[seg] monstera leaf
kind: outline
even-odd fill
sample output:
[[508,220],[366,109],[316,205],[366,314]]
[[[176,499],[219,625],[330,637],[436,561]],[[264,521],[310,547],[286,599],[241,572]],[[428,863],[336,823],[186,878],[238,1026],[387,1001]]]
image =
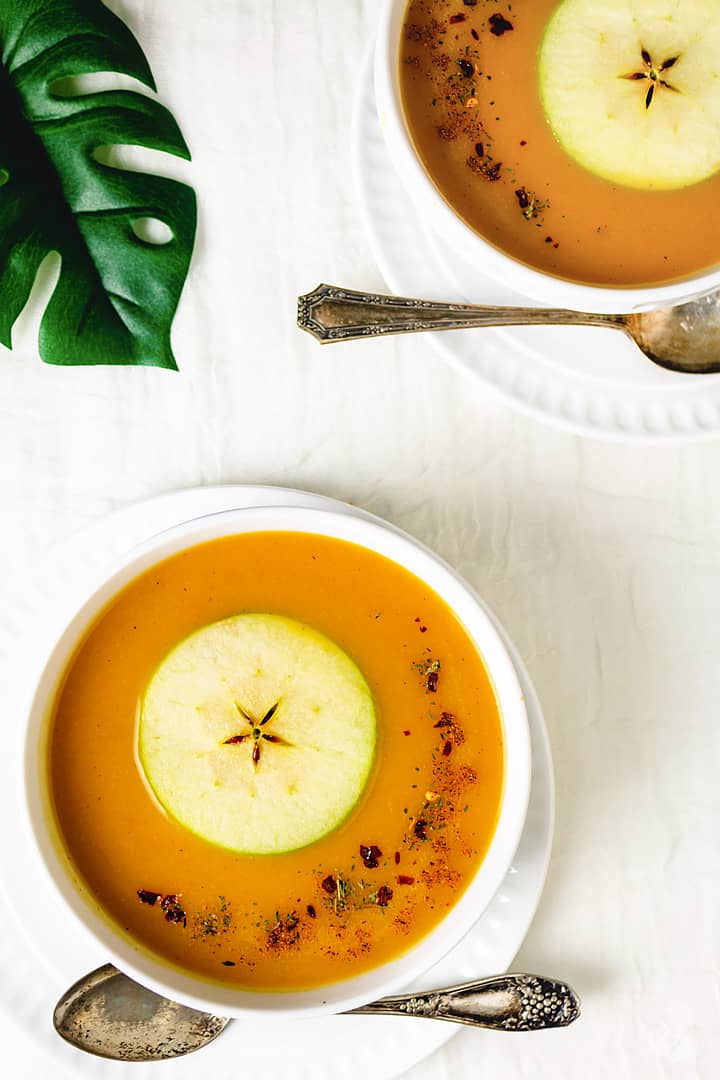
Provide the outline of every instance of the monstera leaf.
[[[176,368],[170,344],[170,329],[192,253],[196,216],[193,189],[175,180],[110,166],[106,148],[121,145],[142,146],[189,158],[188,148],[172,115],[153,98],[127,89],[80,93],[73,78],[100,72],[123,73],[154,90],[154,81],[143,52],[126,26],[97,0],[0,0],[0,339],[11,348],[11,330],[31,291],[40,263],[49,252],[58,252],[61,260],[59,279],[41,321],[39,341],[41,359],[54,364],[135,364]],[[166,243],[151,243],[142,229],[146,219],[162,221],[170,232]]]

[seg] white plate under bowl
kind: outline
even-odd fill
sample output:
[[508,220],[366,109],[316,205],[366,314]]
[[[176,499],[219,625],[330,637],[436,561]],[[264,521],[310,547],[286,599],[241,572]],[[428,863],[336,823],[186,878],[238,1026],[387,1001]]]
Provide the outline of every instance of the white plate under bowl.
[[[107,960],[46,893],[18,838],[6,826],[0,874],[0,1008],[25,1029],[53,1061],[80,1076],[120,1076],[144,1080],[161,1073],[172,1080],[191,1078],[201,1066],[215,1080],[236,1080],[241,1073],[258,1080],[334,1080],[364,1076],[390,1080],[433,1052],[456,1032],[454,1025],[412,1018],[328,1017],[283,1023],[279,1033],[277,1019],[234,1022],[220,1038],[195,1057],[160,1064],[120,1065],[84,1055],[65,1045],[51,1030],[51,1011],[56,999],[76,978]],[[301,505],[370,516],[334,500],[278,487],[229,486],[181,491],[128,507],[86,527],[46,555],[42,567],[7,599],[12,615],[0,644],[6,722],[18,742],[20,722],[40,659],[78,597],[104,578],[106,566],[114,557],[161,531],[207,513],[257,505]],[[527,821],[516,856],[502,887],[462,944],[411,986],[418,991],[506,970],[523,941],[541,894],[549,859],[554,813],[554,788],[547,735],[538,701],[517,653],[503,633],[525,695],[532,743],[533,773]],[[6,745],[0,761],[0,815],[6,824],[15,820],[18,795],[15,745]],[[479,1053],[484,1039],[507,1036],[476,1031]],[[16,934],[13,913],[23,934]]]
[[[654,365],[622,334],[615,330],[580,327],[517,328],[455,331],[425,335],[455,367],[475,377],[513,407],[533,417],[576,434],[611,440],[641,442],[674,442],[720,437],[720,374],[692,376],[669,372]],[[352,132],[353,168],[361,209],[374,255],[392,293],[428,299],[520,306],[539,306],[534,302],[481,274],[426,225],[393,168],[382,135],[374,97],[372,48],[366,57],[357,89]]]

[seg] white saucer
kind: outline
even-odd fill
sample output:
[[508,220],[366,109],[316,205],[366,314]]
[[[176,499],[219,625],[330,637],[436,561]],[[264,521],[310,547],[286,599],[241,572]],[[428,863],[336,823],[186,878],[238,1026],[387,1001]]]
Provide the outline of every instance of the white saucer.
[[[63,1043],[51,1029],[51,1012],[56,999],[77,977],[106,961],[39,885],[34,866],[16,835],[5,829],[4,857],[0,866],[0,1006],[54,1062],[81,1076],[126,1076],[142,1080],[162,1074],[174,1080],[194,1076],[200,1067],[215,1080],[235,1080],[242,1074],[260,1080],[337,1080],[338,1075],[386,1080],[397,1076],[436,1050],[457,1031],[453,1024],[411,1018],[335,1017],[283,1023],[281,1032],[277,1020],[232,1023],[220,1039],[203,1050],[202,1056],[155,1065],[120,1065],[84,1055]],[[294,505],[329,506],[359,515],[365,512],[322,497],[281,488],[226,486],[179,491],[122,509],[86,527],[49,552],[31,580],[24,580],[7,603],[15,618],[0,642],[5,723],[19,745],[25,705],[37,668],[75,601],[102,579],[107,560],[164,529],[207,513],[251,505]],[[460,982],[507,969],[525,937],[541,894],[549,859],[554,815],[554,789],[547,733],[535,693],[516,651],[505,637],[523,687],[531,729],[533,772],[528,818],[516,857],[500,890],[473,929],[457,948],[412,987],[417,990]],[[6,746],[0,761],[0,820],[13,822],[18,798],[18,746]],[[481,1056],[484,1039],[505,1037],[479,1031],[473,1034]]]
[[[427,335],[446,359],[502,396],[509,405],[540,420],[581,435],[614,440],[642,442],[699,440],[720,436],[720,375],[692,376],[668,372],[653,364],[620,332],[593,328],[548,327],[458,331]],[[356,96],[352,138],[355,181],[369,239],[381,271],[391,291],[404,296],[520,306],[538,306],[533,302],[480,274],[425,225],[392,166],[383,139],[374,99],[371,49],[364,64]]]

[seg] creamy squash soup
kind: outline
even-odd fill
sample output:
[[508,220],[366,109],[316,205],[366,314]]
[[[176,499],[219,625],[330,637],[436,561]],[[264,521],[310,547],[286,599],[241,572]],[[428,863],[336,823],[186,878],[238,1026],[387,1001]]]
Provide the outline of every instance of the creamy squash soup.
[[559,0],[409,0],[400,37],[400,82],[406,120],[418,155],[440,193],[469,226],[496,247],[531,267],[574,281],[601,285],[638,286],[678,280],[705,270],[720,262],[720,4],[715,0]]
[[265,991],[310,988],[353,976],[399,956],[426,935],[451,908],[476,872],[493,838],[501,800],[504,770],[502,725],[493,689],[480,654],[446,604],[420,580],[380,555],[338,539],[288,532],[236,535],[195,546],[157,565],[127,586],[94,622],[68,666],[54,706],[49,736],[49,786],[56,823],[73,870],[114,925],[170,964],[210,980]]

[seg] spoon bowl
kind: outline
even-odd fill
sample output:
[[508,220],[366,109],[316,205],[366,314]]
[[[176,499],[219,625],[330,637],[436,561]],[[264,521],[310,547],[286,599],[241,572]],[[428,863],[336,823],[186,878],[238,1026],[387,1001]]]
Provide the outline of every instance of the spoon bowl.
[[720,290],[714,290],[674,306],[622,314],[605,314],[553,308],[526,308],[444,303],[361,292],[322,284],[312,292],[298,298],[298,325],[324,344],[391,334],[521,325],[583,325],[622,330],[653,363],[668,370],[690,374],[720,373]]
[[56,1032],[69,1043],[90,1054],[111,1059],[131,1062],[163,1060],[183,1056],[203,1047],[220,1035],[229,1022],[228,1018],[212,1015],[174,1002],[142,987],[109,963],[80,978],[62,996],[54,1009],[53,1022]]

